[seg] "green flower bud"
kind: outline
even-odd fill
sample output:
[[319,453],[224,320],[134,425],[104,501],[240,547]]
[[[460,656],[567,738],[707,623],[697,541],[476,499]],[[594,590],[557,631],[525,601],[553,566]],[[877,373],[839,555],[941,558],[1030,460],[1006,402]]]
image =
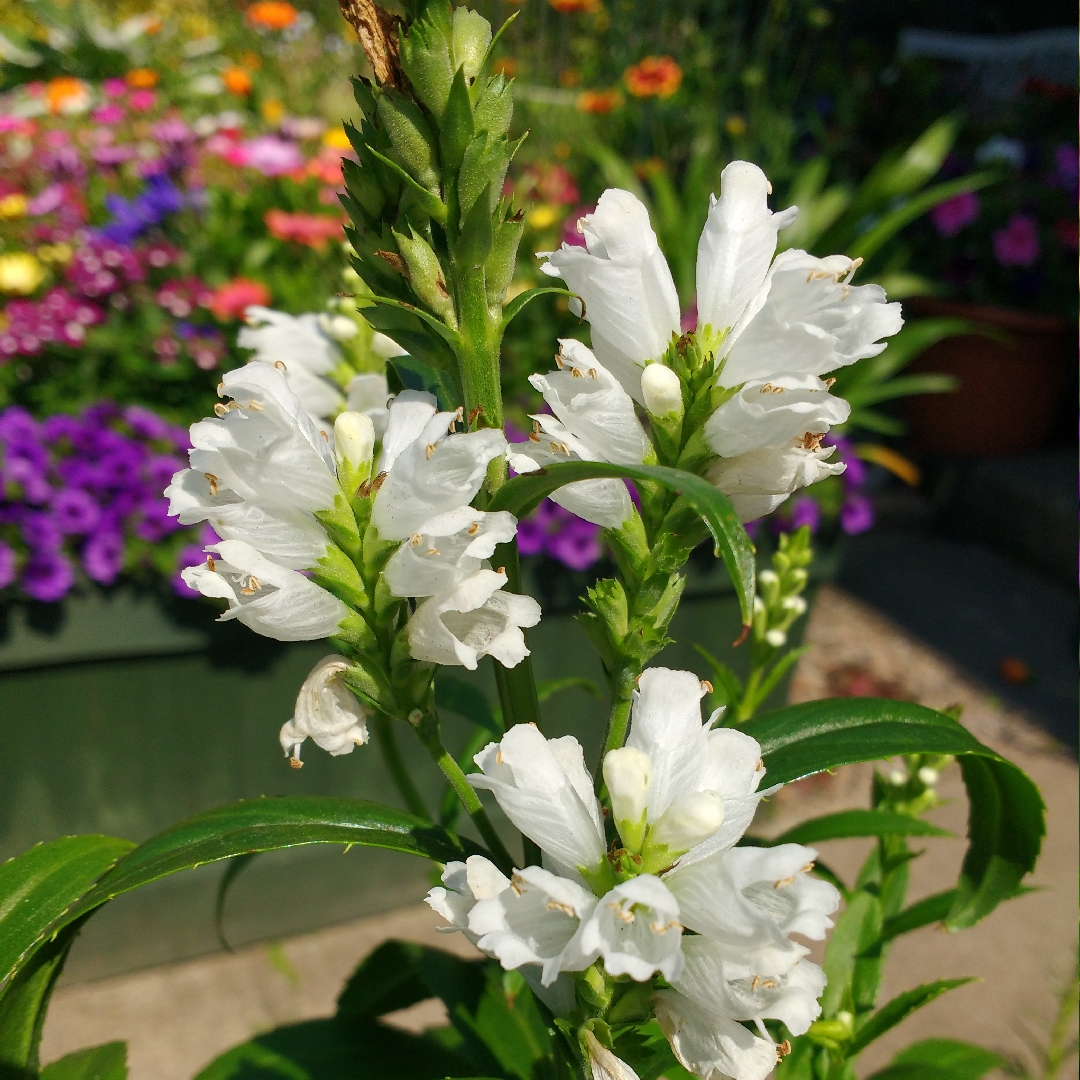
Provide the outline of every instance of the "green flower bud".
[[453,12],[452,27],[452,37],[455,69],[460,67],[464,69],[466,81],[471,84],[478,74],[492,37],[490,24],[478,13],[460,6]]
[[485,263],[485,283],[487,304],[496,311],[502,304],[515,271],[518,247],[524,230],[524,223],[522,215],[515,215],[498,226],[494,234],[490,252]]
[[[458,201],[463,222],[469,210],[486,188],[491,185],[491,197],[498,202],[509,163],[508,146],[505,136],[494,137],[483,131],[474,138],[466,149],[458,179]],[[488,211],[494,210],[494,201]]]
[[397,92],[385,91],[379,96],[376,106],[379,120],[393,144],[393,150],[390,156],[427,190],[438,194],[440,188],[440,175],[435,146],[435,139],[427,122],[416,105]]
[[448,6],[440,3],[428,4],[422,18],[413,23],[402,42],[400,54],[400,63],[417,97],[435,117],[441,120],[457,65],[453,61],[451,47],[453,31]]
[[494,136],[504,134],[510,126],[513,110],[513,83],[500,73],[488,80],[475,106],[473,120],[475,130],[488,132]]
[[393,235],[408,269],[410,283],[414,292],[421,302],[453,328],[458,327],[453,301],[446,286],[441,264],[437,256],[426,240],[410,229],[410,237],[395,231]]

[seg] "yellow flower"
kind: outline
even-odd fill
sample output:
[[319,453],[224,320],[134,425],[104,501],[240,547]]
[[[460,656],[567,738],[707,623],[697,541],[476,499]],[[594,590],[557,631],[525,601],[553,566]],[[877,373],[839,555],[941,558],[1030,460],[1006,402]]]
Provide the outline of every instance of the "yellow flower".
[[12,253],[0,255],[0,291],[10,293],[25,295],[34,292],[46,277],[46,271],[39,261],[30,253]]
[[729,114],[724,123],[724,128],[727,134],[736,138],[746,134],[747,128],[747,124],[744,118],[738,114]]
[[21,217],[26,213],[28,201],[23,193],[14,193],[0,199],[0,218],[8,219]]
[[284,115],[284,105],[280,100],[274,99],[268,99],[262,102],[261,110],[264,119],[270,124],[275,126],[280,123]]
[[527,214],[527,222],[530,227],[537,230],[543,230],[554,224],[559,218],[560,214],[557,207],[547,204],[543,204],[536,207]]
[[351,143],[343,128],[339,127],[332,127],[326,131],[322,137],[322,144],[335,150],[348,151],[351,147]]

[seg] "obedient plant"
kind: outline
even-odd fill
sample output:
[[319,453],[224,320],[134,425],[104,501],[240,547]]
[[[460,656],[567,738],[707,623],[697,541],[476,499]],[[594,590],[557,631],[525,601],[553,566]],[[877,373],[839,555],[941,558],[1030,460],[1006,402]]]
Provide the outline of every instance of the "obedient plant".
[[[216,416],[192,426],[190,461],[168,488],[171,510],[184,524],[208,523],[220,539],[184,579],[254,631],[281,640],[329,639],[334,649],[307,676],[279,742],[294,767],[308,739],[333,756],[380,751],[409,812],[349,798],[271,798],[222,808],[181,824],[139,847],[101,836],[56,840],[0,868],[0,947],[0,1056],[32,1075],[48,993],[83,918],[112,897],[185,866],[297,844],[323,842],[383,847],[433,859],[441,879],[427,902],[487,957],[473,962],[394,941],[373,952],[343,991],[336,1016],[238,1046],[202,1075],[359,1075],[629,1080],[693,1073],[705,1080],[761,1080],[774,1070],[797,1080],[854,1080],[853,1059],[878,1035],[958,981],[928,984],[876,1008],[883,957],[896,935],[934,921],[958,931],[1017,893],[1039,854],[1043,808],[1032,782],[943,713],[892,701],[845,698],[754,714],[797,653],[785,652],[787,629],[806,610],[807,532],[785,540],[760,576],[743,522],[770,512],[795,490],[835,470],[820,438],[848,413],[822,376],[881,350],[901,318],[878,287],[850,283],[858,261],[774,249],[796,210],[770,211],[766,176],[746,161],[727,166],[698,248],[699,329],[683,335],[673,286],[644,209],[628,192],[609,190],[580,226],[587,245],[541,256],[568,288],[537,289],[504,303],[522,228],[502,185],[511,156],[512,85],[491,69],[492,30],[476,13],[435,2],[408,5],[404,20],[361,0],[343,5],[370,59],[376,81],[355,80],[363,121],[350,133],[359,162],[346,170],[355,269],[371,292],[366,318],[409,356],[391,358],[383,400],[350,401],[339,384],[333,425],[301,400],[307,382],[337,369],[327,328],[256,312],[248,340],[257,358],[222,378]],[[610,690],[600,758],[591,770],[578,739],[545,735],[525,631],[541,618],[538,603],[521,592],[516,522],[547,496],[599,527],[618,570],[589,590],[580,622],[600,655]],[[688,672],[647,665],[667,643],[690,552],[709,537],[735,585],[753,665],[745,683],[714,659],[715,687]],[[567,293],[591,328],[593,342],[560,341],[553,371],[532,377],[546,405],[528,441],[509,445],[502,430],[499,342],[517,311],[547,293]],[[769,841],[750,832],[758,805],[788,781],[845,764],[899,756],[906,768],[875,780],[872,808],[815,819]],[[956,887],[904,908],[909,836],[939,834],[919,816],[934,805],[937,774],[956,758],[971,796],[970,845]],[[877,837],[875,850],[852,890],[821,864],[813,843],[841,836]],[[449,796],[435,814],[398,752],[397,730],[418,739],[445,775]],[[435,995],[446,1001],[451,1026],[418,1037],[390,1031],[378,1018]],[[440,667],[475,668],[490,656],[500,708]],[[994,1067],[996,1056],[950,1041],[947,1052],[974,1078]],[[443,740],[442,712],[472,719],[476,730],[454,754]],[[838,924],[820,967],[803,942],[823,939]],[[935,1063],[928,1043],[903,1062]],[[519,835],[492,823],[492,801]],[[461,808],[473,827],[455,830]]]

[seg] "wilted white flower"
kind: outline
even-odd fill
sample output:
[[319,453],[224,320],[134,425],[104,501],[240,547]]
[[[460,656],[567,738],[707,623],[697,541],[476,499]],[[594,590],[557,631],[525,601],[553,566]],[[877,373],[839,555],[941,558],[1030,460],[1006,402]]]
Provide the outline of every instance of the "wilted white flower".
[[266,558],[251,545],[239,540],[225,540],[206,549],[211,554],[206,563],[185,569],[181,574],[186,584],[203,595],[228,600],[228,609],[219,617],[219,621],[236,619],[261,635],[284,641],[318,640],[333,635],[351,611],[344,603],[297,571],[283,566]]
[[282,726],[279,738],[285,753],[297,767],[301,764],[300,747],[309,736],[320,748],[335,756],[351,753],[354,747],[366,743],[369,737],[366,721],[369,711],[339,678],[350,666],[350,662],[340,655],[332,654],[320,660],[305,679],[298,695],[293,718]]
[[639,1080],[637,1073],[624,1061],[619,1058],[599,1042],[592,1031],[585,1031],[585,1039],[593,1080]]
[[475,945],[477,938],[469,930],[469,916],[476,903],[496,897],[510,886],[510,881],[485,857],[473,855],[464,862],[456,861],[447,864],[441,878],[444,887],[438,886],[430,890],[425,901],[430,907],[448,921],[452,925],[436,928],[441,932],[463,931]]

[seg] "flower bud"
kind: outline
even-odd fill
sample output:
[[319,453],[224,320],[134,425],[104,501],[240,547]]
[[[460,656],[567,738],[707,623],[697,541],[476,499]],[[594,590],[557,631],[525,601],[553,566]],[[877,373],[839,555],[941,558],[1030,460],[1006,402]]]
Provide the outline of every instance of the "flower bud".
[[433,312],[439,316],[453,328],[457,326],[453,303],[446,285],[441,264],[435,252],[422,236],[418,236],[409,229],[410,235],[394,232],[395,240],[408,268],[410,283],[417,297]]
[[649,364],[644,370],[641,379],[642,396],[649,414],[660,417],[683,414],[682,388],[680,380],[675,372],[660,363]]
[[378,97],[376,106],[379,120],[391,140],[398,163],[427,190],[437,192],[440,186],[440,177],[434,138],[428,122],[415,104],[396,92],[385,91]]
[[793,612],[796,617],[803,615],[807,609],[807,601],[801,596],[788,596],[782,601],[782,606],[786,611]]
[[491,26],[479,13],[459,6],[453,13],[452,28],[452,36],[454,59],[456,67],[463,67],[466,80],[469,84],[476,78],[492,37]]
[[712,836],[724,822],[724,808],[722,799],[716,792],[709,790],[685,795],[675,800],[651,829],[648,847],[666,848],[668,860],[676,855],[683,853]]
[[778,628],[774,628],[767,631],[765,635],[765,639],[768,644],[775,648],[779,648],[786,644],[787,638],[786,632]]
[[633,747],[624,747],[609,752],[604,759],[603,774],[611,800],[613,816],[621,838],[627,849],[634,853],[639,852],[644,838],[648,798],[653,782],[653,769],[649,755]]
[[935,786],[939,779],[939,771],[929,766],[924,766],[918,770],[917,776],[921,783],[926,787],[931,788]]
[[335,456],[340,472],[363,472],[365,476],[370,472],[375,438],[374,426],[370,417],[363,413],[346,411],[340,414],[334,422]]
[[591,1031],[585,1030],[584,1042],[587,1049],[593,1080],[639,1080],[638,1075],[627,1063],[618,1057],[610,1050],[603,1046]]
[[346,341],[356,336],[359,332],[359,328],[356,322],[344,315],[337,315],[321,314],[318,319],[320,328],[329,337],[338,341]]

